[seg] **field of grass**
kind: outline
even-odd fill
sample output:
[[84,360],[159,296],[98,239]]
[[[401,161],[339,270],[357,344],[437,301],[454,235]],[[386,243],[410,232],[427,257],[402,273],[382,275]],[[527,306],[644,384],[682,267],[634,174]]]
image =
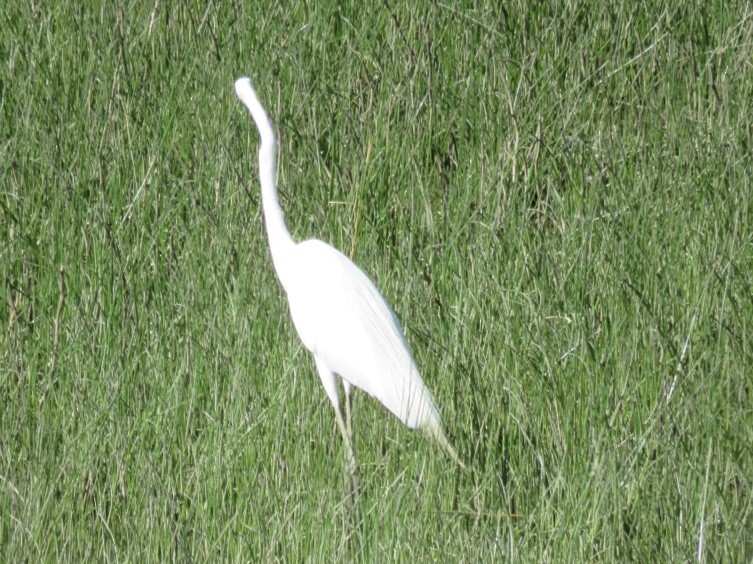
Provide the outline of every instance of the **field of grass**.
[[[0,14],[0,561],[492,561],[751,561],[753,552],[753,10],[751,3],[539,3],[302,2],[290,10],[257,2],[5,3]],[[233,80],[250,74],[280,133],[280,198],[294,238],[323,238],[353,257],[375,280],[400,317],[424,379],[438,402],[452,440],[470,469],[463,474],[422,433],[412,432],[364,394],[355,395],[355,429],[363,492],[355,508],[347,499],[343,444],[311,358],[298,341],[270,260],[260,209],[256,128],[233,94]]]

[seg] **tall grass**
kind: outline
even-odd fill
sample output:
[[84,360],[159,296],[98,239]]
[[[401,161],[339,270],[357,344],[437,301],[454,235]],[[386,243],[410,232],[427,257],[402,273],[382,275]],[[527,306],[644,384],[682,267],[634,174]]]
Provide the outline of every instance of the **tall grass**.
[[[751,197],[753,10],[749,3],[547,4],[302,3],[290,8],[250,3],[9,4],[0,9],[0,325],[0,560],[259,561],[263,560],[466,561],[516,558],[535,561],[749,561],[753,556],[753,380],[753,229]],[[295,238],[321,237],[349,254],[373,276],[402,319],[418,363],[470,472],[462,474],[422,435],[410,432],[365,394],[356,397],[356,445],[364,487],[354,527],[343,476],[343,445],[309,355],[297,340],[269,259],[259,206],[256,129],[232,93],[233,79],[251,74],[280,132],[280,197]]]

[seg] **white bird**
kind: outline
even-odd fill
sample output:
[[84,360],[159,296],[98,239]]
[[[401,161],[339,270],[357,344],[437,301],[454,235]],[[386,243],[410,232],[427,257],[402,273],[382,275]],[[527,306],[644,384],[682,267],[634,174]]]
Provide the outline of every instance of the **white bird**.
[[[456,463],[464,467],[445,435],[439,411],[420,375],[399,323],[392,309],[369,277],[341,252],[320,240],[312,239],[295,244],[287,228],[279,202],[276,184],[276,156],[277,142],[272,124],[255,91],[251,79],[244,77],[235,81],[235,92],[250,113],[260,133],[259,168],[263,210],[272,260],[279,280],[287,295],[291,316],[300,339],[313,356],[323,386],[335,409],[336,421],[344,440],[349,472],[354,485],[357,468],[352,435],[352,386],[359,388],[377,399],[409,428],[424,428],[442,446]],[[343,420],[337,378],[342,381],[347,421]]]

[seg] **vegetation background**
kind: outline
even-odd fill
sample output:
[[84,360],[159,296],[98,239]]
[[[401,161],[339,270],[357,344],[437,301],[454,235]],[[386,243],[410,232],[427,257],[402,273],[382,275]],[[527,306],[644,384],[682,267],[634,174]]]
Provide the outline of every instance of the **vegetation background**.
[[[753,130],[753,8],[749,2],[397,2],[155,2],[7,2],[0,15],[0,561],[492,561],[750,561],[753,557],[753,213],[751,198]],[[410,432],[365,394],[356,397],[356,438],[364,491],[356,509],[346,503],[342,442],[311,359],[298,342],[269,258],[260,210],[254,124],[233,95],[233,80],[251,75],[280,133],[280,189],[291,230],[297,238],[319,237],[355,257],[392,302],[469,472],[462,473],[420,433]]]

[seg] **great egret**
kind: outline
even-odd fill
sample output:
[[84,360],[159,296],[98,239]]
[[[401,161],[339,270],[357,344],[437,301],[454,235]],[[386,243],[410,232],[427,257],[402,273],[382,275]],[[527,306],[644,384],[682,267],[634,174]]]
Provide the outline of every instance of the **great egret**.
[[[259,166],[263,210],[272,259],[279,280],[287,295],[291,316],[300,339],[313,356],[322,384],[334,407],[337,424],[344,439],[348,469],[354,483],[357,469],[352,436],[352,386],[360,388],[375,398],[410,428],[424,428],[442,446],[456,463],[463,466],[444,433],[439,412],[431,394],[423,382],[395,314],[369,277],[342,253],[324,242],[314,239],[295,244],[287,228],[279,202],[276,184],[276,155],[277,143],[273,126],[255,91],[251,79],[245,77],[235,80],[235,92],[250,113],[260,133]],[[337,378],[342,380],[347,421],[343,420]]]

